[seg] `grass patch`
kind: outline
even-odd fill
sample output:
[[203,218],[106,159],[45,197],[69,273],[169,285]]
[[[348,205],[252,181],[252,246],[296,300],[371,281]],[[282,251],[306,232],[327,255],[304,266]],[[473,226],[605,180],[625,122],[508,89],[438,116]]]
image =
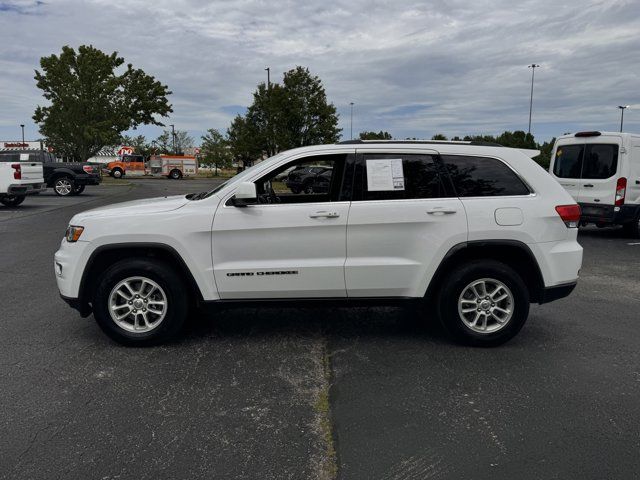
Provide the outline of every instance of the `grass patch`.
[[323,346],[322,370],[323,380],[322,386],[318,393],[316,400],[313,407],[317,418],[319,431],[325,447],[325,461],[319,478],[326,480],[335,479],[338,471],[337,460],[337,456],[334,442],[330,408],[329,392],[331,381],[330,359],[327,345],[325,340]]

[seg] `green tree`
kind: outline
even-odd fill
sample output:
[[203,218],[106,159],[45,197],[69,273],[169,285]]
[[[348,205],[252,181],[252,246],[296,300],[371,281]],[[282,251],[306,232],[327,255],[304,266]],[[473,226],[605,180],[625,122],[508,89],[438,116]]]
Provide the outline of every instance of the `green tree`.
[[155,116],[166,117],[173,110],[166,97],[172,92],[152,76],[139,69],[134,69],[130,63],[119,73],[124,61],[117,53],[107,54],[91,46],[82,45],[77,52],[69,46],[63,46],[61,54],[40,58],[41,71],[35,71],[36,84],[50,105],[36,107],[33,119],[40,127],[40,132],[59,155],[82,161],[94,155],[104,147],[118,143],[122,132],[143,124],[162,125]]
[[202,162],[214,166],[214,174],[217,175],[218,168],[230,168],[232,161],[232,153],[230,148],[228,139],[223,136],[217,129],[208,129],[206,135],[202,136],[201,152]]
[[284,73],[282,84],[273,83],[269,86],[260,83],[253,95],[253,101],[244,116],[236,116],[228,130],[228,136],[235,158],[249,164],[254,160],[265,155],[270,156],[284,150],[307,145],[330,143],[335,143],[339,138],[338,117],[334,105],[328,102],[321,80],[316,76],[312,76],[307,68],[299,66]]
[[175,150],[174,147],[174,141],[171,130],[163,130],[163,133],[155,139],[154,144],[157,153],[182,155],[186,149],[194,146],[194,141],[187,131],[181,130],[175,130]]
[[392,140],[393,136],[389,132],[380,130],[379,132],[369,131],[360,132],[359,137],[360,140]]
[[433,136],[432,136],[431,140],[440,141],[446,141],[449,139],[443,134],[438,133]]

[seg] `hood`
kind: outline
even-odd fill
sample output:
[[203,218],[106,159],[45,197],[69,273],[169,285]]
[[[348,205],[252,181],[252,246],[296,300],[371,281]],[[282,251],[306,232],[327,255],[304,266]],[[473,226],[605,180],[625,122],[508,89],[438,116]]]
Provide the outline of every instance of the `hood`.
[[177,195],[175,196],[161,197],[131,201],[109,205],[89,210],[76,215],[73,220],[76,222],[81,219],[101,217],[137,215],[146,214],[151,214],[165,212],[180,208],[189,202],[185,195]]

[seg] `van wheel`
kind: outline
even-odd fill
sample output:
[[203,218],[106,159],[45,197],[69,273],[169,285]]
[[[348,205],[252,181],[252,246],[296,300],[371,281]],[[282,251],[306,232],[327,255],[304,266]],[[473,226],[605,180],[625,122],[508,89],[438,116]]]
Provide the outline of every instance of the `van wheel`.
[[439,316],[444,328],[453,339],[463,344],[486,347],[498,346],[513,338],[520,330],[527,319],[529,311],[529,292],[521,277],[511,268],[503,263],[491,260],[477,260],[455,268],[444,281],[437,299]]
[[123,172],[121,169],[117,168],[115,168],[111,173],[112,177],[118,179],[122,177],[123,176]]
[[171,179],[172,179],[176,180],[182,178],[182,174],[179,169],[174,169],[170,172],[169,177]]
[[188,298],[184,288],[184,280],[171,266],[163,262],[143,259],[126,259],[118,262],[104,272],[95,292],[92,305],[95,319],[102,330],[111,338],[119,343],[130,346],[146,346],[160,343],[177,335],[184,323],[188,313]]
[[13,195],[10,195],[0,198],[0,203],[8,207],[16,207],[20,205],[24,201],[26,197],[24,196]]
[[631,238],[636,239],[640,238],[640,216],[634,221],[623,225],[625,235]]

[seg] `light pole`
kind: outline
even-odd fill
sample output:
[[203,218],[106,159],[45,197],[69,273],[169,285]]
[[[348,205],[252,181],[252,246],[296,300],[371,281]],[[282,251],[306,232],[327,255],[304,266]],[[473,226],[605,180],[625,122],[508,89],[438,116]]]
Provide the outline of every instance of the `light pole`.
[[22,132],[22,146],[23,150],[25,148],[24,143],[25,145],[24,132],[24,124],[20,124],[20,125]]
[[267,89],[270,90],[270,67],[267,67],[263,70],[267,71]]
[[531,130],[532,108],[534,81],[535,69],[539,67],[540,67],[540,65],[533,63],[527,67],[532,69],[531,91],[530,96],[530,108],[529,115],[528,134],[530,134]]
[[620,131],[621,133],[623,130],[624,111],[624,110],[630,107],[628,106],[630,105],[622,106],[619,105],[618,107],[621,111]]
[[270,156],[272,155],[271,148],[271,131],[270,112],[271,108],[270,101],[270,67],[266,67],[264,69],[267,73],[267,100],[266,104],[267,110],[266,112],[267,116],[267,126],[266,124],[267,132],[267,155]]
[[350,135],[352,141],[353,139],[353,112],[354,102],[350,102]]
[[172,132],[172,140],[173,150],[173,154],[176,155],[175,135],[175,125],[173,124],[171,124]]

